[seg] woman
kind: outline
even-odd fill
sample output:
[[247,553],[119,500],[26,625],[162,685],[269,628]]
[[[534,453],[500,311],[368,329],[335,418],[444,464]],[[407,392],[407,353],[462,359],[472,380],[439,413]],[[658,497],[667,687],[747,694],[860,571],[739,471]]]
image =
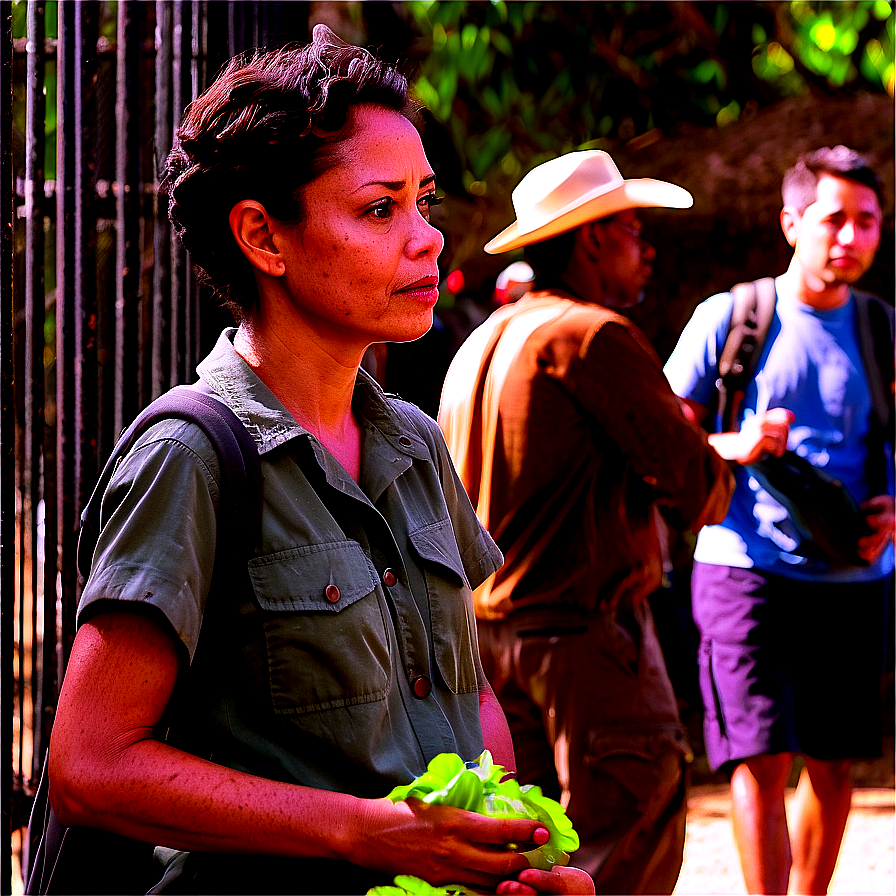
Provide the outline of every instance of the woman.
[[411,781],[439,751],[475,758],[484,747],[507,769],[515,767],[506,724],[479,666],[469,591],[498,567],[501,556],[474,516],[434,423],[411,405],[388,399],[359,366],[372,343],[416,339],[431,326],[442,238],[428,218],[436,199],[434,177],[409,114],[405,80],[396,72],[318,25],[312,44],[234,61],[188,111],[167,165],[170,218],[184,243],[238,319],[198,368],[202,378],[238,415],[257,441],[264,475],[263,530],[247,571],[211,592],[219,469],[214,450],[197,426],[171,419],[151,427],[120,465],[103,498],[102,529],[79,610],[79,627],[58,708],[50,755],[50,799],[62,823],[100,828],[155,845],[166,875],[153,892],[359,893],[406,871],[428,880],[522,893],[588,888],[577,872],[536,873],[507,844],[545,842],[548,832],[534,821],[491,819],[449,808],[383,799],[394,785]]

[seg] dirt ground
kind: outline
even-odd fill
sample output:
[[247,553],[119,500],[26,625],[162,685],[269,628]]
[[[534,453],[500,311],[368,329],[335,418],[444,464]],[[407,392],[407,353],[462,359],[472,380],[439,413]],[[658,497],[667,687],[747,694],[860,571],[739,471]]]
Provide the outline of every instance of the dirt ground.
[[[684,861],[674,896],[697,896],[701,894],[745,894],[745,890],[732,834],[729,810],[730,805],[727,784],[710,784],[694,786],[690,798]],[[894,894],[894,790],[890,787],[856,788],[839,860],[829,892],[833,894]]]

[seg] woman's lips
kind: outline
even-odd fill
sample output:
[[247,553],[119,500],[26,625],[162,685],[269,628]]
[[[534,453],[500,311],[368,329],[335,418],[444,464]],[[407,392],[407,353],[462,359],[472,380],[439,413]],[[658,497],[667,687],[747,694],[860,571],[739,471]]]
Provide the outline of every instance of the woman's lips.
[[395,291],[397,292],[412,297],[420,301],[435,304],[438,299],[438,277],[425,277]]

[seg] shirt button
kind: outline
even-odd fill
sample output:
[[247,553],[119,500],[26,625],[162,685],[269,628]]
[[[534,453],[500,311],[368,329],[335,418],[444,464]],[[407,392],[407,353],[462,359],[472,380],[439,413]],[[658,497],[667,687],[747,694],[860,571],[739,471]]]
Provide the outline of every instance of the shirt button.
[[386,569],[382,576],[382,580],[384,584],[388,587],[394,586],[397,582],[397,577],[392,569]]
[[421,699],[425,698],[430,694],[432,687],[430,680],[424,676],[420,676],[413,680],[412,687],[416,697]]
[[328,601],[332,603],[338,602],[341,595],[338,587],[333,584],[329,584],[325,590],[325,596]]

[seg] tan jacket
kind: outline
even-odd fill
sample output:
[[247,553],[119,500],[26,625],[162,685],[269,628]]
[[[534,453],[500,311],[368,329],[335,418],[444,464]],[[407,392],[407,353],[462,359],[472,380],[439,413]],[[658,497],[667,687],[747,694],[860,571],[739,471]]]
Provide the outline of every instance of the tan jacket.
[[641,331],[625,317],[562,292],[540,292],[496,311],[460,348],[446,376],[438,419],[461,478],[479,517],[505,555],[505,563],[474,595],[478,618],[501,619],[517,606],[566,605],[588,611],[604,606],[632,607],[662,584],[662,556],[655,516],[657,506],[676,527],[696,529],[724,518],[734,483],[725,461],[709,446],[705,433],[686,418],[663,373],[661,362]]

